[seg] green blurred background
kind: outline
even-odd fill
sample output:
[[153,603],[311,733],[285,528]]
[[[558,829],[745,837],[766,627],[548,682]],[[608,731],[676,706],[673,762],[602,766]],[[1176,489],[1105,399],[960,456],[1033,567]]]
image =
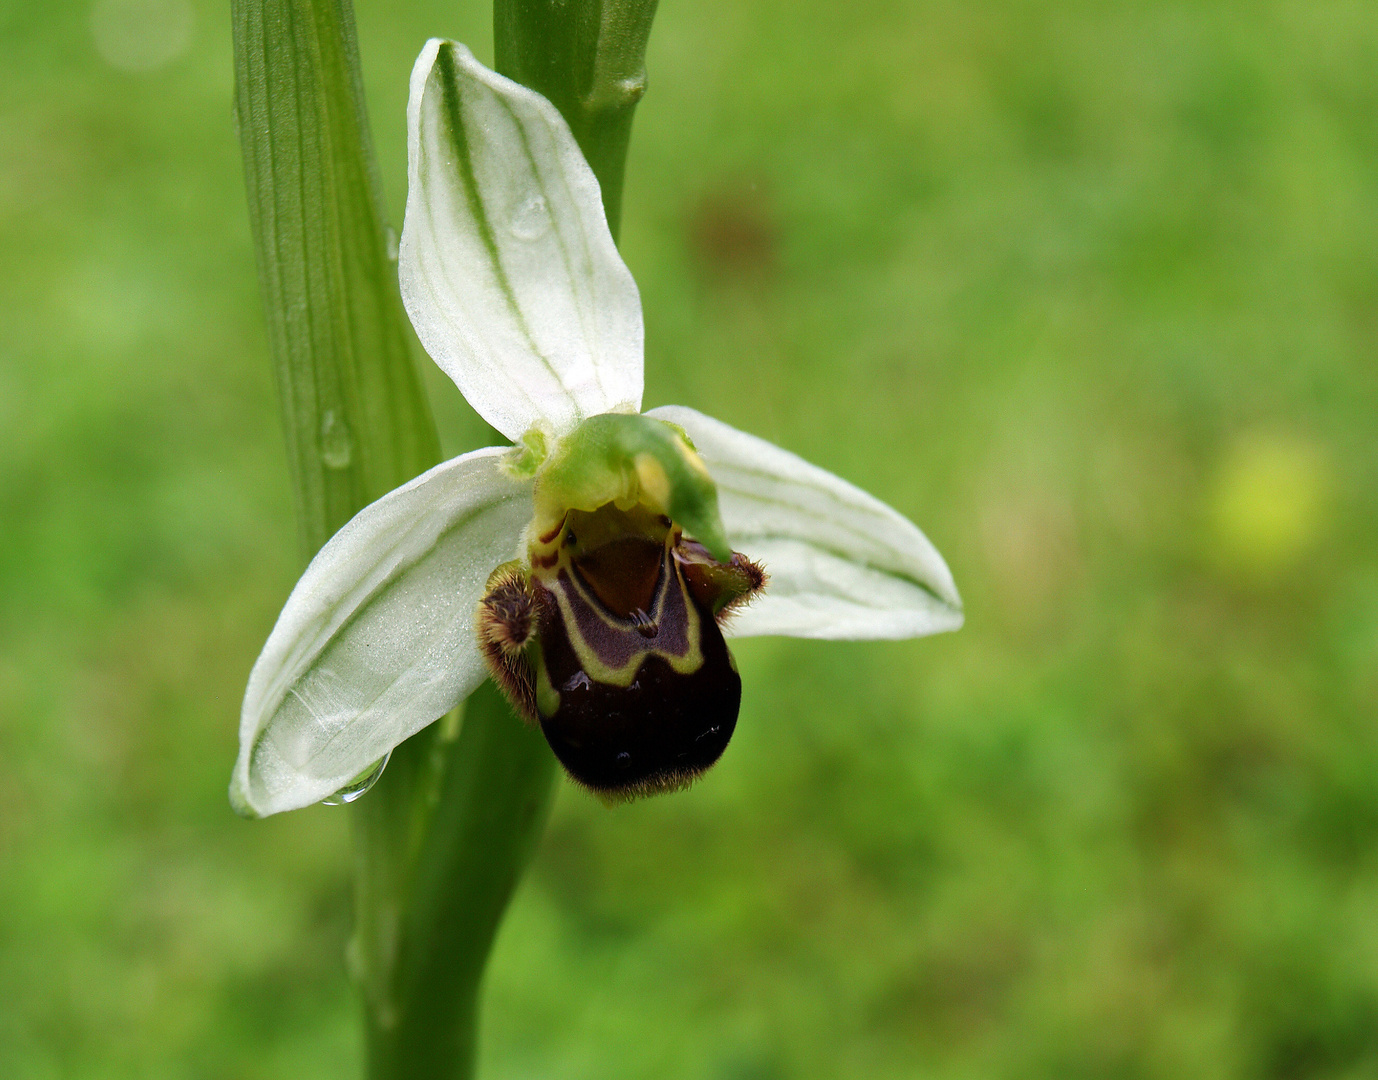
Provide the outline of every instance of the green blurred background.
[[[964,631],[925,641],[864,645],[751,639],[736,648],[746,687],[738,734],[719,768],[688,793],[609,811],[567,786],[498,944],[489,982],[482,1054],[485,1079],[1378,1077],[1378,13],[1367,0],[704,0],[664,2],[630,154],[623,247],[647,308],[647,404],[688,403],[782,444],[875,492],[919,522],[947,557],[969,607]],[[225,802],[247,670],[301,567],[232,121],[228,10],[210,0],[0,1],[0,1077],[352,1078],[362,1054],[342,952],[350,921],[347,811],[323,807],[247,824]],[[388,200],[401,221],[406,75],[427,35],[457,36],[492,57],[485,4],[358,0],[365,74]],[[443,377],[427,372],[449,451],[473,446],[482,429]]]

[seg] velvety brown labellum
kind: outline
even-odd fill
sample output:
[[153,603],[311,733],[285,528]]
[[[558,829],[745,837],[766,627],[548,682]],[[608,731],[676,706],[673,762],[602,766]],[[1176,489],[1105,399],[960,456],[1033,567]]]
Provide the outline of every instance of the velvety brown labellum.
[[[682,788],[719,759],[735,729],[741,694],[741,681],[714,614],[693,597],[674,552],[663,548],[654,563],[651,603],[618,613],[602,602],[602,596],[617,591],[582,570],[578,560],[548,588],[537,582],[542,677],[558,697],[538,694],[538,719],[552,750],[574,779],[597,792],[632,795]],[[612,670],[636,664],[628,684],[601,680],[573,645],[575,635]],[[623,573],[642,560],[633,558],[618,564]]]
[[633,797],[683,787],[719,759],[735,728],[741,693],[740,678],[718,624],[765,585],[765,573],[741,554],[721,564],[663,517],[609,507],[591,514],[571,513],[560,528],[536,540],[529,553],[530,568],[512,562],[495,571],[479,610],[479,637],[494,676],[523,715],[539,723],[553,751],[575,781],[609,798]]

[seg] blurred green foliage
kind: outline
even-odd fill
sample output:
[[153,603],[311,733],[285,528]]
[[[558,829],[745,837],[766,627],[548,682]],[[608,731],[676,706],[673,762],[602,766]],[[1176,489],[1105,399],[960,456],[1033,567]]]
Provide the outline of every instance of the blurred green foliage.
[[[1378,1075],[1378,16],[1363,0],[862,0],[663,3],[632,143],[622,240],[648,312],[648,405],[683,402],[783,444],[865,486],[918,520],[948,558],[968,603],[968,627],[949,637],[895,644],[740,643],[745,704],[734,746],[691,792],[610,811],[568,787],[500,940],[488,985],[482,1074],[502,1078],[1340,1078]],[[342,950],[349,921],[346,816],[326,807],[246,824],[225,803],[239,699],[248,669],[300,567],[232,122],[228,14],[209,0],[0,1],[0,1054],[4,1078],[327,1078],[358,1075],[360,1047]],[[425,36],[454,35],[492,56],[486,5],[358,1],[365,75],[390,204],[401,217],[406,76]],[[483,430],[442,376],[426,373],[450,451],[476,444]]]

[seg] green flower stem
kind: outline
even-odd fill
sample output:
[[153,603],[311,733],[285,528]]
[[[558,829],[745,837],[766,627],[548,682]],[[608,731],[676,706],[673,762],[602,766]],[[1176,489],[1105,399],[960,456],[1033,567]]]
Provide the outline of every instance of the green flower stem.
[[543,94],[561,111],[601,186],[603,202],[613,237],[618,237],[627,150],[635,106],[646,90],[645,52],[658,0],[494,0],[495,70]]
[[539,732],[517,720],[499,691],[488,681],[464,704],[462,721],[450,716],[398,748],[384,778],[355,808],[359,911],[351,958],[367,997],[369,1076],[374,1080],[463,1080],[473,1075],[481,977],[501,918],[543,828],[554,787],[555,761]]
[[[253,231],[303,546],[311,555],[360,508],[439,461],[439,441],[410,351],[362,93],[353,15],[349,0],[232,0],[237,112]],[[397,747],[381,780],[351,810],[355,836],[356,926],[349,959],[364,996],[370,1078],[464,1079],[473,1076],[480,981],[500,920],[544,824],[554,786],[555,764],[539,733],[522,724],[489,682],[462,709]],[[565,115],[602,185],[605,207],[615,235],[632,112],[644,89],[644,53],[655,0],[568,0],[564,3],[496,0],[497,68],[547,95]]]

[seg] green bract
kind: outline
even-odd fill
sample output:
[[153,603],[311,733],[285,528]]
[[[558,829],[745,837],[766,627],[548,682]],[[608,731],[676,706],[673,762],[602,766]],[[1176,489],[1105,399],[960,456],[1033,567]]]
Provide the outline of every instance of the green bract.
[[474,617],[494,567],[527,557],[527,538],[561,522],[567,511],[638,505],[663,513],[721,562],[734,548],[767,567],[770,587],[729,622],[728,633],[864,639],[910,637],[957,628],[962,620],[960,601],[943,559],[914,525],[882,502],[792,454],[685,407],[663,407],[642,415],[642,321],[637,290],[609,235],[596,181],[558,112],[541,96],[486,69],[462,45],[432,39],[416,62],[409,105],[409,192],[399,259],[403,301],[424,346],[484,418],[520,446],[477,450],[438,466],[366,507],[319,551],[292,593],[250,675],[230,799],[243,814],[264,815],[316,803],[347,784],[408,737],[459,704],[487,675]]

